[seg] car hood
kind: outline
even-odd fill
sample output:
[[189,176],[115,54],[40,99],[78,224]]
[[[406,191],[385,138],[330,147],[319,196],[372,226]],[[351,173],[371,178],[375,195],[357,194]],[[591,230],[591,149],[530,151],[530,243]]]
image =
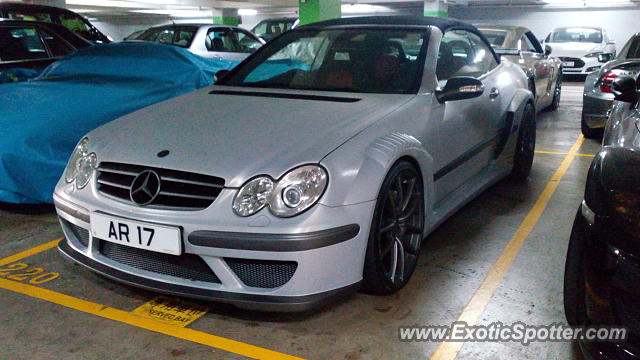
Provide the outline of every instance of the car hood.
[[[92,150],[97,153],[99,161],[112,161],[207,174],[224,178],[228,187],[238,187],[251,177],[263,174],[278,178],[293,167],[307,163],[316,163],[347,140],[396,109],[416,95],[362,94],[349,93],[267,90],[213,86],[139,110],[95,130],[89,134]],[[170,154],[162,159],[156,155],[162,150],[169,150]],[[228,94],[210,94],[211,90]],[[251,95],[241,95],[247,91]]]
[[579,58],[591,52],[602,51],[604,48],[603,44],[591,43],[567,42],[569,43],[545,43],[552,47],[552,55],[558,57],[575,57]]

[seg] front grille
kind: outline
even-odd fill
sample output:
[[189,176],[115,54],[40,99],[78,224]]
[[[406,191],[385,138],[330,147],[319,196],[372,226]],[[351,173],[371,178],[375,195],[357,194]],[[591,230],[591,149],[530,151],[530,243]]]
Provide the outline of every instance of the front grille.
[[206,208],[212,204],[224,187],[224,179],[217,177],[180,171],[109,162],[101,162],[97,170],[97,184],[98,190],[101,194],[132,204],[130,196],[130,188],[136,176],[146,170],[153,170],[161,177],[160,194],[146,207],[185,210],[200,210]]
[[125,246],[101,240],[99,250],[102,255],[112,260],[125,265],[139,269],[152,272],[183,279],[194,280],[212,283],[220,283],[219,279],[202,258],[193,254],[183,254],[178,256]]
[[225,258],[226,263],[244,284],[248,286],[262,288],[276,288],[284,285],[292,278],[297,268],[298,264],[293,261],[282,261],[260,260],[232,258]]
[[89,231],[66,220],[67,219],[60,218],[63,225],[68,232],[72,234],[75,239],[71,239],[72,241],[76,241],[80,243],[84,248],[87,248],[89,243]]
[[560,57],[560,59],[563,63],[568,62],[574,62],[574,66],[562,66],[565,68],[572,69],[576,69],[581,68],[585,66],[585,62],[579,58],[567,57]]

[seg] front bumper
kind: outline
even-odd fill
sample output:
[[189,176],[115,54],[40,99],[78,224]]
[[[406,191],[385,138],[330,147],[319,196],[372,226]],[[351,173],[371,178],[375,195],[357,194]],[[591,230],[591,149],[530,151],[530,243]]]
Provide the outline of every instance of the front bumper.
[[[90,187],[73,192],[60,182],[53,199],[66,238],[58,248],[64,256],[94,271],[120,282],[160,292],[228,303],[247,309],[273,311],[303,311],[321,306],[339,296],[356,290],[362,279],[362,271],[371,218],[375,201],[340,207],[330,207],[319,204],[297,217],[284,219],[271,216],[266,209],[250,218],[226,217],[221,209],[231,212],[232,190],[220,195],[210,208],[200,211],[175,211],[139,208],[101,197]],[[137,221],[181,227],[183,255],[177,256],[164,254],[117,245],[93,237],[91,233],[90,216],[93,211]]]
[[587,57],[578,58],[560,57],[563,63],[569,62],[573,62],[575,64],[573,67],[569,66],[563,66],[563,74],[587,75],[594,72],[599,70],[603,64],[599,62],[597,58],[585,58]]
[[597,218],[596,225],[590,225],[584,220],[585,242],[584,274],[586,301],[586,315],[588,324],[607,326],[626,326],[629,331],[629,338],[625,343],[581,342],[581,347],[589,359],[601,360],[635,360],[640,359],[640,308],[640,290],[637,286],[640,282],[640,263],[636,257],[618,245],[626,241],[619,242],[626,236],[620,231],[616,231],[607,218]]

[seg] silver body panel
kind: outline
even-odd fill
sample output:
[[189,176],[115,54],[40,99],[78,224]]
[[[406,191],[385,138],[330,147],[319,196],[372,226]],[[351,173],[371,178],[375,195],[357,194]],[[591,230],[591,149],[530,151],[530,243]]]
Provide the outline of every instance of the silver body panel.
[[[175,285],[190,285],[231,294],[281,296],[293,298],[327,292],[360,283],[373,212],[380,187],[391,166],[400,158],[410,157],[418,164],[424,180],[426,222],[425,236],[458,209],[511,171],[520,123],[526,104],[533,101],[524,72],[514,64],[506,61],[480,78],[488,89],[483,97],[440,104],[434,93],[439,84],[435,75],[436,59],[442,33],[433,26],[421,86],[417,94],[397,95],[324,92],[307,92],[316,95],[361,99],[351,103],[298,99],[208,94],[211,90],[258,91],[262,93],[291,94],[288,90],[212,86],[135,112],[89,133],[91,151],[97,152],[99,161],[113,161],[214,175],[226,179],[225,188],[211,206],[201,211],[181,211],[145,208],[106,197],[97,191],[95,175],[86,189],[78,190],[61,179],[55,190],[56,201],[81,213],[100,212],[141,221],[181,227],[185,252],[202,257],[220,279],[220,284],[199,283],[127,267],[101,256],[92,238],[86,251],[70,242],[74,251],[97,263],[144,278]],[[328,186],[319,203],[300,215],[289,218],[275,217],[267,208],[247,218],[234,215],[232,202],[239,186],[256,175],[267,174],[277,178],[296,166],[310,163],[321,164],[328,172]],[[330,229],[356,223],[360,230],[354,238],[333,245],[301,251],[260,251],[194,246],[187,236],[194,230],[254,234],[297,234]],[[295,274],[285,285],[274,289],[248,287],[242,283],[224,261],[226,257],[247,259],[288,260],[299,263]],[[89,224],[72,217],[57,206],[59,216],[89,230]],[[443,174],[442,169],[466,156],[467,160]],[[170,156],[160,158],[155,154],[164,149],[172,151]],[[490,99],[488,90],[499,89],[500,95]]]

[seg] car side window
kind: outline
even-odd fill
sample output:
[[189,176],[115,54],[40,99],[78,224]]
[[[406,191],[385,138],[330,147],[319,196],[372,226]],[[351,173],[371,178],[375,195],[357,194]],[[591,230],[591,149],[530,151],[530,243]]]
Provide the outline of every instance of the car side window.
[[237,42],[237,47],[239,52],[250,53],[255,51],[262,46],[261,42],[257,40],[247,32],[242,30],[235,30]]
[[481,38],[475,34],[464,30],[452,30],[445,33],[440,45],[436,70],[436,75],[439,80],[446,80],[452,77],[459,76],[464,76],[479,77],[489,72],[497,66],[497,62],[491,50]]
[[527,35],[523,35],[519,41],[519,50],[529,52],[538,52],[536,48]]
[[209,30],[205,39],[205,44],[208,51],[225,52],[236,52],[237,50],[235,46],[234,36],[232,31],[229,29],[214,28]]
[[0,28],[0,61],[6,61],[29,60],[48,58],[49,57],[44,44],[38,32],[35,27],[8,27],[4,28]]
[[43,29],[40,29],[42,37],[48,48],[51,53],[51,57],[62,57],[74,51],[72,47],[63,40],[57,36]]
[[626,56],[627,59],[636,59],[640,58],[640,38],[636,37],[631,44],[627,53]]

